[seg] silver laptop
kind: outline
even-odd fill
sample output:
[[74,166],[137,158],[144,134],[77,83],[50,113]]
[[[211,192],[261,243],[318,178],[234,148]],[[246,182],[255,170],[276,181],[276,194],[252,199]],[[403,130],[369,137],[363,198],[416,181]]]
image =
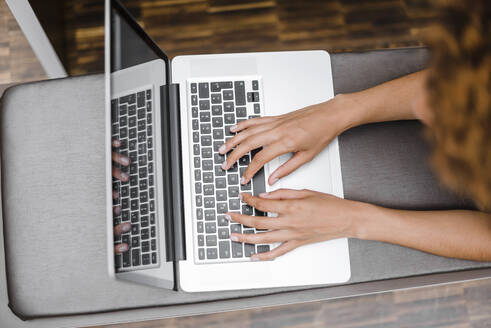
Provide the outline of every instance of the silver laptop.
[[[218,153],[219,146],[233,136],[229,127],[253,117],[278,115],[333,98],[333,88],[330,58],[326,51],[309,51],[180,56],[170,60],[143,30],[125,8],[117,0],[106,0],[105,23],[107,194],[108,271],[117,278],[159,287],[192,292],[345,283],[351,275],[347,239],[343,238],[304,246],[271,261],[251,262],[250,255],[274,249],[278,244],[245,244],[231,241],[229,235],[234,232],[255,234],[263,231],[225,220],[225,212],[234,211],[249,215],[274,217],[276,213],[263,213],[240,201],[239,193],[246,191],[254,195],[274,189],[266,183],[269,174],[288,159],[289,154],[272,160],[246,185],[240,185],[240,176],[260,148],[244,156],[227,171],[221,170],[221,164],[227,157]],[[275,184],[274,188],[312,189],[342,197],[343,193],[337,138],[312,161]],[[121,166],[111,161],[112,143],[116,138],[121,144],[117,151],[131,158],[129,166]],[[131,230],[119,236],[113,236],[113,226],[129,221]],[[127,174],[129,178],[126,182],[112,177],[113,166]],[[114,254],[114,244],[127,243],[129,250],[121,254]]]

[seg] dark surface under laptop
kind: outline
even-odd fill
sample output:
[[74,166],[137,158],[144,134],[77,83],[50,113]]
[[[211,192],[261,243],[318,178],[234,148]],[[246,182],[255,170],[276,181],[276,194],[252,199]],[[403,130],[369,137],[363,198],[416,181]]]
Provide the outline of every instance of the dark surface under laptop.
[[[104,83],[102,75],[88,76],[26,84],[8,90],[1,102],[3,216],[10,306],[17,315],[29,318],[45,316],[104,312],[124,309],[194,303],[237,298],[264,295],[314,287],[300,287],[237,291],[196,293],[177,292],[117,281],[107,275],[104,157],[104,114],[102,110],[104,98]],[[427,166],[428,149],[424,144],[419,123],[405,121],[362,126],[348,131],[339,138],[345,197],[398,208],[422,209],[468,207],[468,203],[442,189]],[[444,258],[389,244],[350,239],[350,253],[352,274],[349,284],[366,281],[487,267],[491,264]],[[428,58],[426,49],[402,49],[387,51],[332,55],[335,93],[360,90],[423,68]]]

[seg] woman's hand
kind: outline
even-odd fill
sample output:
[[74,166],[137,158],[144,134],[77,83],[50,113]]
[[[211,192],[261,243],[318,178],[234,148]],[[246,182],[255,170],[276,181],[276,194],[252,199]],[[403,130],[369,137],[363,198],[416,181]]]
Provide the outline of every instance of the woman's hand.
[[[120,154],[114,151],[112,153],[112,161],[117,164],[127,166],[131,163],[128,157]],[[117,236],[129,231],[130,231],[132,225],[128,222],[127,222],[116,225],[114,228],[114,235]],[[128,181],[129,177],[126,173],[122,172],[118,167],[113,165],[112,170],[112,176],[122,181]],[[123,243],[114,246],[115,255],[121,253],[128,251],[129,245]],[[120,140],[116,139],[112,141],[112,145],[114,149],[120,148],[121,144]],[[118,206],[113,207],[113,212],[116,216],[120,214],[120,207]],[[114,190],[113,193],[113,199],[119,199],[119,193]]]
[[241,224],[259,229],[267,229],[271,231],[254,234],[241,234],[233,233],[230,237],[232,241],[256,244],[268,244],[280,242],[283,244],[268,252],[255,254],[250,259],[254,261],[261,260],[271,260],[288,252],[298,247],[306,244],[344,237],[353,237],[357,235],[355,231],[358,220],[368,205],[363,203],[342,199],[328,194],[307,190],[280,189],[272,192],[261,194],[259,198],[245,193],[241,194],[243,201],[253,207],[265,212],[277,213],[278,217],[259,217],[243,215],[239,213],[228,212],[226,217]]
[[270,176],[268,182],[271,186],[279,179],[289,174],[305,163],[310,161],[331,142],[334,138],[348,127],[347,112],[342,100],[340,101],[337,97],[327,102],[311,106],[279,116],[254,118],[239,123],[231,128],[231,132],[239,132],[218,149],[221,155],[233,150],[222,165],[223,170],[227,170],[240,158],[252,150],[263,147],[255,156],[244,173],[242,183],[248,183],[254,175],[258,171],[268,162],[281,155],[292,152],[295,154],[288,161],[278,168]]

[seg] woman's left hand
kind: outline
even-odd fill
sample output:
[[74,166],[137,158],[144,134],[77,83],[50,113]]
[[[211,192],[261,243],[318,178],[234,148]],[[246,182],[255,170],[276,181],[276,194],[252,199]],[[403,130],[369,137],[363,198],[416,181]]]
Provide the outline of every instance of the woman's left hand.
[[306,244],[344,237],[355,237],[355,227],[367,204],[343,199],[328,194],[307,190],[280,189],[272,192],[262,194],[257,197],[245,193],[241,194],[243,201],[263,212],[278,213],[277,217],[265,217],[249,216],[238,213],[228,212],[228,218],[235,222],[259,229],[267,229],[271,231],[254,234],[241,234],[233,233],[230,237],[232,241],[256,244],[268,244],[281,242],[281,245],[268,252],[252,255],[250,260],[271,260],[288,252],[298,247]]

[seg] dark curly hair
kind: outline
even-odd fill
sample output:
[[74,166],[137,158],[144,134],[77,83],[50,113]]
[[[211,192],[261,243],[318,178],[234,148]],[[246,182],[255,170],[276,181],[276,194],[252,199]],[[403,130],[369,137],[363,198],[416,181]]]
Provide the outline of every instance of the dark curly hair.
[[428,103],[433,111],[433,119],[427,133],[433,144],[432,164],[444,183],[453,189],[473,198],[480,209],[489,211],[491,207],[491,10],[489,0],[451,1],[438,1],[441,23],[429,31],[427,42],[432,50],[432,61],[428,74],[427,84],[428,90]]

